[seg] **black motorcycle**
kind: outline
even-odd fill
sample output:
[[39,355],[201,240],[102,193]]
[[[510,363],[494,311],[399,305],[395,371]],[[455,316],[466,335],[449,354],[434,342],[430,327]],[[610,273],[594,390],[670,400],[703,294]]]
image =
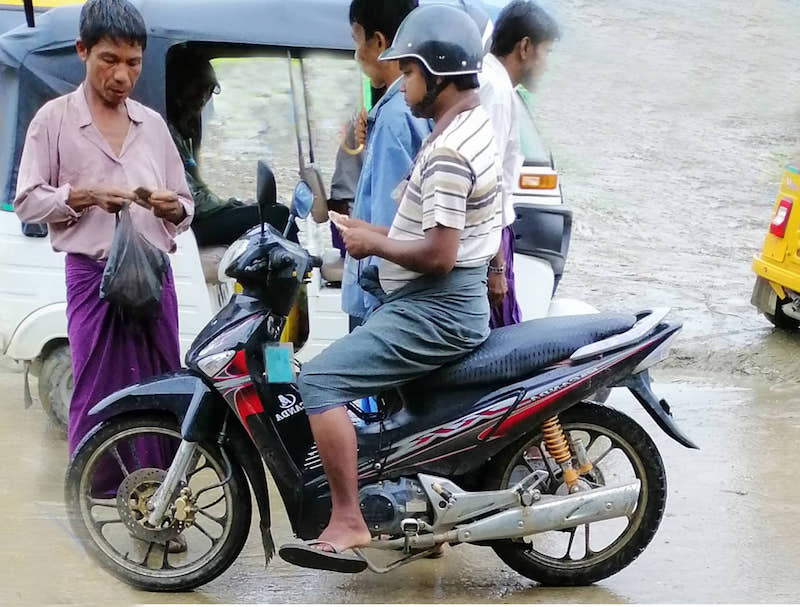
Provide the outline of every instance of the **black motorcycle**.
[[[600,390],[626,385],[663,430],[682,445],[697,448],[674,424],[667,404],[652,392],[647,368],[663,359],[681,324],[665,320],[667,309],[635,314],[598,314],[537,320],[493,331],[487,341],[469,356],[403,388],[378,395],[378,413],[365,413],[354,403],[350,409],[357,425],[361,508],[374,539],[361,553],[373,571],[385,572],[433,553],[442,545],[473,544],[491,547],[506,564],[526,577],[550,585],[584,585],[608,577],[631,563],[654,537],[666,505],[666,479],[661,457],[649,435],[627,415],[587,399]],[[66,501],[71,524],[91,555],[106,569],[128,583],[147,590],[188,590],[216,578],[234,562],[244,545],[251,523],[251,488],[256,500],[267,563],[274,552],[265,464],[281,494],[295,535],[304,540],[317,537],[330,517],[330,492],[293,377],[298,369],[280,335],[299,289],[319,261],[267,225],[253,230],[232,247],[226,272],[243,286],[197,338],[186,358],[188,369],[120,390],[91,410],[101,421],[77,448],[66,475]],[[293,216],[306,217],[314,200],[310,187],[302,182],[295,193]]]

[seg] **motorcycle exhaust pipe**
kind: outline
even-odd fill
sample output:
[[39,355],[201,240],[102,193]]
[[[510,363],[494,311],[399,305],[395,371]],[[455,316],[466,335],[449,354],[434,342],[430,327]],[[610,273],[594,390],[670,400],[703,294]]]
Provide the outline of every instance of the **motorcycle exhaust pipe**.
[[386,542],[373,542],[373,547],[388,549],[402,547],[402,542],[408,541],[408,546],[415,549],[424,549],[440,543],[472,543],[503,539],[513,539],[544,532],[561,530],[620,517],[629,517],[636,507],[641,489],[641,482],[637,480],[629,484],[612,487],[602,487],[562,497],[544,497],[539,502],[527,507],[517,506],[444,533],[416,535],[405,540],[394,540]]
[[515,507],[457,529],[457,541],[470,543],[501,539],[517,538],[549,531],[561,530],[620,517],[629,517],[637,505],[642,483],[637,479],[634,483],[609,488],[603,487],[566,496],[549,499],[528,507]]

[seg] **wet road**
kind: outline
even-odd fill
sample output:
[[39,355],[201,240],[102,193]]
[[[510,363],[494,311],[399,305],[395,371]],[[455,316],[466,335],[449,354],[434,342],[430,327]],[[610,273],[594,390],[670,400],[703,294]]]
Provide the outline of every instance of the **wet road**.
[[[21,375],[4,365],[0,373],[0,393],[9,394],[0,410],[0,426],[5,430],[0,438],[0,491],[4,514],[0,543],[0,604],[91,603],[124,604],[134,602],[184,603],[271,602],[469,602],[557,603],[562,602],[780,602],[800,599],[800,581],[791,573],[800,570],[800,531],[797,527],[800,506],[791,468],[800,431],[800,397],[795,390],[769,388],[760,384],[734,389],[719,389],[683,383],[660,383],[656,391],[671,402],[677,420],[703,450],[690,452],[665,437],[625,392],[614,392],[610,403],[635,417],[656,440],[666,466],[669,488],[666,515],[650,547],[626,570],[592,587],[559,590],[538,586],[506,568],[488,548],[464,546],[451,549],[444,560],[415,563],[382,577],[368,572],[357,576],[308,571],[290,566],[276,557],[265,571],[262,552],[254,526],[242,555],[227,573],[194,593],[155,595],[136,591],[101,571],[83,552],[66,525],[62,493],[63,473],[66,462],[66,443],[52,431],[38,405],[25,412],[19,390]],[[288,524],[282,505],[273,499],[275,542],[289,540]]]

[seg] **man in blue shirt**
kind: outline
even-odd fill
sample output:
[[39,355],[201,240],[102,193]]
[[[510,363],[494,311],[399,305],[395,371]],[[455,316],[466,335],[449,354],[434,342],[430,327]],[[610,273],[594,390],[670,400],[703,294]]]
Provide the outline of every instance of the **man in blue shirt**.
[[[356,192],[352,217],[377,225],[390,227],[397,211],[397,203],[391,194],[406,177],[423,142],[432,129],[428,120],[414,117],[400,90],[402,74],[396,61],[378,62],[379,55],[391,46],[398,28],[403,20],[418,4],[417,0],[352,0],[349,16],[356,48],[356,59],[374,88],[387,87],[386,93],[368,114],[364,162]],[[378,301],[359,286],[358,281],[361,270],[369,265],[380,265],[380,260],[374,256],[358,261],[347,255],[342,285],[342,308],[349,314],[352,328],[359,325]]]

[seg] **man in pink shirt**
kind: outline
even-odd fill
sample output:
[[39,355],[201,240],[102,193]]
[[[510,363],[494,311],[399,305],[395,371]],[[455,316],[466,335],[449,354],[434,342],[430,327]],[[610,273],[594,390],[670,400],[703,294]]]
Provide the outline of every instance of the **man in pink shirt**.
[[[140,73],[147,36],[142,14],[126,0],[90,0],[82,8],[77,52],[86,65],[86,81],[74,92],[51,101],[39,110],[29,127],[20,165],[14,210],[23,222],[47,222],[54,250],[66,252],[67,314],[74,380],[68,432],[70,454],[97,420],[88,418],[88,411],[105,396],[127,385],[180,367],[176,297],[171,270],[165,273],[160,313],[152,323],[131,325],[115,307],[100,299],[99,288],[116,226],[115,213],[128,203],[134,226],[151,244],[168,253],[175,250],[174,236],[190,226],[194,206],[184,175],[183,165],[163,119],[154,111],[128,98]],[[96,479],[95,487],[121,481],[121,470],[108,470],[106,482]],[[153,192],[146,201],[136,199],[138,187]],[[153,452],[151,462],[161,456]],[[147,202],[148,207],[131,202]]]

